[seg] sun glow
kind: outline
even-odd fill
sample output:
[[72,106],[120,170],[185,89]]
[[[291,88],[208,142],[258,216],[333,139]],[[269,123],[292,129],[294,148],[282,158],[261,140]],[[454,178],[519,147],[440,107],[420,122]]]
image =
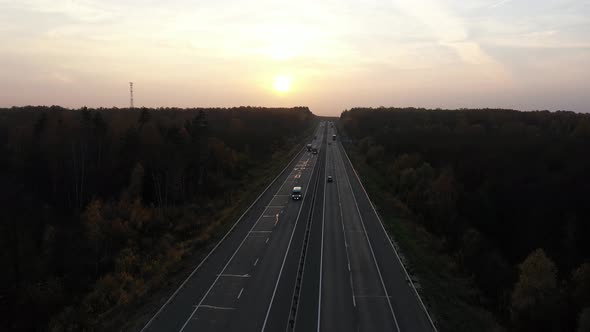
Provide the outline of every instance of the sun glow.
[[281,75],[275,77],[273,83],[273,87],[275,91],[281,93],[285,93],[289,91],[291,87],[291,79],[289,76]]

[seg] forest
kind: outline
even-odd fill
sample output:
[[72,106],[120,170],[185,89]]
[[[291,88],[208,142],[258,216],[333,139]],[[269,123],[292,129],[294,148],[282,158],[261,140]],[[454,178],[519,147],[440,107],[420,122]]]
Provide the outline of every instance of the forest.
[[402,108],[355,108],[342,112],[340,124],[349,148],[357,152],[379,179],[379,190],[389,197],[398,214],[404,215],[441,241],[443,251],[451,257],[458,269],[472,281],[479,293],[473,300],[493,313],[500,325],[508,331],[590,331],[590,183],[590,115],[563,111],[555,112],[542,111],[528,112],[498,109],[455,110]]
[[317,120],[307,107],[273,109],[250,107],[215,109],[140,108],[132,109],[65,109],[61,107],[30,107],[0,108],[0,198],[3,216],[0,223],[0,331],[90,331],[98,329],[102,320],[114,311],[141,301],[154,289],[158,289],[184,256],[206,245],[222,227],[220,220],[236,202],[256,196],[246,184],[266,180],[272,164],[284,161],[297,147],[305,135],[310,135]]

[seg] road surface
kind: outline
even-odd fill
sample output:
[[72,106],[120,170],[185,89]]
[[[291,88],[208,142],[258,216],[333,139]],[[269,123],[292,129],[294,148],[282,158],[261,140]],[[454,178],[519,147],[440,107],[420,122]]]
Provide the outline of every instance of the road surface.
[[[313,143],[320,151],[316,155],[303,148],[236,223],[228,233],[186,280],[168,298],[163,298],[157,311],[145,322],[142,331],[433,331],[431,322],[408,278],[341,144],[331,139],[335,129],[323,121],[316,131]],[[290,194],[294,186],[302,186],[303,200],[293,201]],[[327,175],[333,176],[334,182],[326,182]]]

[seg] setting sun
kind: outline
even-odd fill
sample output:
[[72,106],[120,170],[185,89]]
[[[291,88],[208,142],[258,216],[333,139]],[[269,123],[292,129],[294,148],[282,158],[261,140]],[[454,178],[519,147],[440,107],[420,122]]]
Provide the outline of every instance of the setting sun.
[[290,77],[282,75],[281,75],[274,78],[273,87],[275,91],[282,93],[288,92],[290,89],[291,85],[291,81]]

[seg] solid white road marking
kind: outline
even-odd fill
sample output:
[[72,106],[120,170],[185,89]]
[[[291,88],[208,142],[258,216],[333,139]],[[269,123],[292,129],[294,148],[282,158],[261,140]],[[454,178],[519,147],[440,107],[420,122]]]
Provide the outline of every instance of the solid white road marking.
[[[323,263],[324,236],[325,217],[326,195],[326,183],[324,180],[324,188],[322,214],[321,242],[320,257],[319,287],[318,298],[318,309],[317,328],[317,332],[320,332],[321,313],[322,285]],[[325,155],[325,167],[324,179],[327,175],[328,159],[328,152]]]
[[345,171],[348,186],[352,195],[361,224],[363,228],[366,240],[372,256],[375,267],[378,273],[385,296],[387,296],[387,300],[397,331],[400,332],[400,328],[394,311],[389,297],[388,292],[382,277],[371,243],[367,233],[359,206],[351,184],[348,173],[345,166],[344,161],[341,155],[339,150],[337,150],[340,157],[339,160],[344,168],[344,173]]
[[[305,148],[304,146],[291,160],[285,167],[268,185],[258,196],[252,203],[225,234],[223,237],[213,248],[181,284],[158,310],[149,320],[143,327],[140,332],[143,332],[154,320],[172,300],[185,285],[193,276],[199,269],[203,264],[209,257],[227,237],[246,214],[251,209],[276,181],[289,167],[293,162],[301,153]],[[281,184],[280,189],[285,183],[289,176],[287,176],[287,179]]]
[[267,322],[273,303],[276,293],[282,274],[294,235],[297,228],[298,223],[303,206],[306,199],[308,197],[307,192],[307,188],[309,188],[315,167],[318,162],[314,163],[310,173],[306,185],[303,189],[304,191],[304,195],[300,206],[298,212],[295,222],[283,259],[275,285],[273,292],[262,328],[261,327],[261,332],[264,332]]
[[[339,203],[340,218],[341,222],[342,231],[345,247],[345,251],[346,255],[349,274],[353,304],[354,307],[356,307],[356,303],[354,285],[351,270],[350,258],[348,250],[349,246],[347,241],[342,207],[340,195],[340,190],[343,188],[339,184],[335,184],[336,186],[336,190]],[[333,169],[333,173],[336,174],[336,164],[334,160]]]
[[347,153],[345,149],[343,148],[344,153],[359,183],[377,218],[386,237],[387,237],[392,249],[396,256],[403,270],[406,275],[406,280],[409,280],[417,298],[422,306],[423,309],[434,331],[436,332],[438,331],[428,311],[417,290],[414,284],[411,280],[407,271],[389,235],[385,229],[383,222],[380,217],[376,210],[376,209],[368,195],[368,194],[364,186]]
[[[219,278],[219,274],[217,277],[208,289],[204,296],[201,299],[199,303],[195,309],[193,310],[188,318],[180,329],[180,332],[184,331],[184,330],[191,320],[192,318],[195,314],[199,307],[210,292]],[[247,233],[246,235],[240,243],[238,247],[226,263],[221,272],[222,274],[231,262],[246,240],[248,238]],[[289,180],[290,176],[293,172],[293,170],[286,178],[279,188],[279,189],[278,193],[280,190],[285,184]],[[261,215],[251,228],[250,230],[253,230],[256,226],[260,220],[263,214],[261,214]],[[257,200],[270,188],[270,184],[262,194],[261,193],[257,199]],[[146,326],[150,324],[150,323],[155,317],[155,315]],[[273,183],[282,173],[282,172],[273,181]],[[288,164],[290,165],[293,160],[297,157],[294,157],[292,161]],[[288,166],[283,170],[283,172],[286,170]],[[247,212],[244,212],[243,216]],[[274,292],[273,294],[273,299],[274,297]],[[228,233],[226,233],[226,237]],[[267,208],[269,207],[268,205]],[[268,238],[267,241],[268,243]],[[276,287],[275,290],[276,292]],[[171,297],[169,300],[170,301]],[[271,302],[272,304],[272,299]]]

